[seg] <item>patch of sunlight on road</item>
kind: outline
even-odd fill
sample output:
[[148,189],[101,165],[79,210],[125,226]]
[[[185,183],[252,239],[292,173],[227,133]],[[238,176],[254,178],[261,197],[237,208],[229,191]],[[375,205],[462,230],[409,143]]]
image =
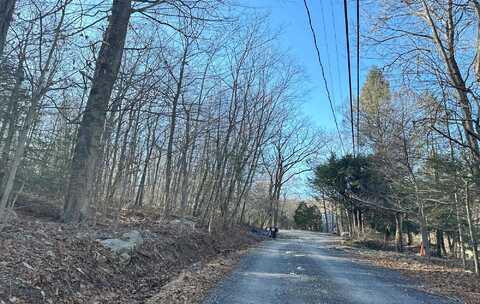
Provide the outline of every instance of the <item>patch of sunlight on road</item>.
[[307,255],[309,256],[307,257],[312,258],[317,260],[330,261],[343,262],[347,261],[351,261],[351,259],[350,258],[342,257],[330,256],[318,254],[314,254],[312,253]]
[[284,255],[288,255],[296,257],[305,257],[309,255],[309,252],[297,251],[286,251],[285,250]]
[[302,274],[291,272],[287,274],[285,273],[279,273],[257,272],[243,272],[242,275],[246,276],[250,276],[269,279],[282,279],[300,281],[308,281],[312,279],[310,276]]

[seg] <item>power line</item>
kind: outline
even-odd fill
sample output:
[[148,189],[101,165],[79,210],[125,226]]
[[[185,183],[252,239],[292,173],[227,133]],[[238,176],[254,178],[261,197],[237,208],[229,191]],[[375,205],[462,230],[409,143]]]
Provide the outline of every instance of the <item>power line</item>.
[[[335,45],[335,57],[336,61],[337,79],[339,91],[343,94],[344,90],[343,85],[343,81],[341,81],[340,74],[341,76],[339,58],[339,53],[337,33],[336,21],[334,9],[334,5],[333,1],[335,0],[330,0],[331,16],[332,20],[334,37]],[[344,97],[341,94],[340,98]]]
[[357,110],[356,108],[357,113],[356,117],[357,119],[356,124],[357,122],[357,153],[359,152],[360,140],[360,85],[360,32],[360,4],[359,0],[357,0],[356,2],[356,6],[357,28],[357,34],[356,32],[357,38],[356,52],[357,58],[357,68],[356,72],[357,88]]
[[344,150],[344,146],[340,131],[337,120],[334,108],[333,103],[326,78],[323,64],[322,62],[315,31],[312,22],[311,15],[307,2],[307,0],[304,0],[304,3],[308,18],[310,29],[312,33],[314,44],[316,51],[319,64],[321,69],[321,73],[329,102],[334,121],[343,152]]
[[345,24],[346,40],[347,50],[348,70],[349,90],[349,94],[351,121],[352,143],[353,153],[355,156],[355,144],[354,123],[353,109],[352,90],[352,83],[351,70],[350,51],[349,36],[348,15],[348,7],[347,0],[344,0],[344,6]]
[[[325,59],[325,54],[327,59],[323,61],[326,62],[327,80],[329,80],[331,90],[334,92],[336,91],[335,85],[335,81],[333,79],[331,69],[330,55],[329,44],[329,39],[327,39],[327,34],[325,18],[325,11],[323,7],[322,6],[322,1],[319,1],[320,6],[319,8],[321,12],[321,22],[322,32],[324,39],[325,51],[323,59]],[[333,94],[332,99],[334,105],[336,105],[336,98],[335,94]]]

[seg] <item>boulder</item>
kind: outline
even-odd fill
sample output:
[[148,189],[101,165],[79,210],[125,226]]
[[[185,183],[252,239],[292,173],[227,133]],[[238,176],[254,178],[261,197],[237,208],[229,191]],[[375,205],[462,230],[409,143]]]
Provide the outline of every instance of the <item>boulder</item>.
[[124,254],[128,254],[134,251],[135,249],[143,244],[143,239],[139,231],[134,230],[127,233],[124,233],[120,239],[112,239],[98,240],[102,245],[110,250],[114,253],[120,256]]
[[143,240],[142,236],[140,232],[136,230],[132,230],[132,231],[125,233],[122,235],[122,239],[125,239],[135,243],[137,247],[143,244]]
[[119,255],[119,260],[120,264],[125,265],[129,264],[131,260],[131,255],[127,253],[123,253]]
[[170,224],[181,227],[182,228],[187,228],[191,230],[195,230],[195,225],[197,224],[193,221],[185,218],[180,218],[182,219],[177,219],[170,221]]

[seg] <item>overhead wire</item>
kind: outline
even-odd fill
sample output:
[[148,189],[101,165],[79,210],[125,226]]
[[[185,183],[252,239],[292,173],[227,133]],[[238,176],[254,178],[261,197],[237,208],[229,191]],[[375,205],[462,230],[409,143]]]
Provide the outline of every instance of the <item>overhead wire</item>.
[[355,143],[354,120],[353,109],[352,86],[351,66],[350,53],[349,33],[348,10],[348,5],[347,0],[344,0],[344,7],[345,25],[346,41],[347,51],[348,71],[349,93],[350,110],[352,141],[352,152],[354,156],[355,154]]
[[[339,49],[338,45],[339,41],[337,35],[337,31],[335,14],[334,9],[335,8],[333,0],[330,0],[331,16],[332,20],[333,30],[335,45],[335,55],[336,63],[337,75],[337,79],[339,91],[342,94],[346,91],[344,91],[343,82],[340,77],[341,77],[339,55]],[[340,100],[342,97],[342,95],[341,96],[340,94]]]
[[327,96],[330,106],[334,121],[338,135],[341,145],[343,151],[345,151],[343,141],[341,134],[336,116],[334,107],[327,80],[325,75],[325,71],[317,41],[317,38],[315,30],[313,26],[310,10],[307,3],[307,0],[304,0],[304,4],[307,14],[310,29],[312,33],[314,45],[317,54],[317,58],[321,69],[321,73],[323,80]]
[[[324,39],[325,52],[326,58],[327,59],[322,62],[326,63],[327,77],[328,75],[327,80],[329,81],[331,90],[334,92],[336,91],[335,85],[335,81],[333,79],[331,69],[330,54],[329,41],[327,34],[325,18],[325,11],[323,7],[322,6],[322,1],[320,1],[319,0],[320,4],[319,10],[321,11],[321,22],[322,32]],[[336,105],[336,97],[333,93],[332,98],[333,104]],[[325,55],[324,58],[325,60]]]
[[356,135],[357,143],[357,153],[359,152],[360,144],[360,1],[356,0],[356,15],[357,19],[356,38],[356,59],[357,63],[356,70],[356,86],[357,92],[356,96],[357,100],[356,114],[356,125],[357,137]]

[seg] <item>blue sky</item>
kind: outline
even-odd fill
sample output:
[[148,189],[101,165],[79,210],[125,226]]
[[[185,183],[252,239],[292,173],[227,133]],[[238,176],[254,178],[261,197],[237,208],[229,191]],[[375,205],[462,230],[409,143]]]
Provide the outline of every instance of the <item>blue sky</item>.
[[[293,56],[294,60],[304,67],[308,80],[306,87],[310,89],[309,93],[305,98],[304,111],[321,127],[334,133],[335,129],[333,117],[331,112],[315,50],[306,12],[303,0],[241,0],[240,2],[246,5],[263,11],[269,14],[270,27],[275,30],[281,28],[280,45]],[[343,4],[343,0],[308,0],[314,26],[329,88],[334,102],[338,121],[341,128],[342,120],[342,113],[348,105],[348,76]],[[355,32],[356,20],[355,3],[351,0],[349,6],[350,39],[351,49],[353,94],[356,95],[356,80],[355,76],[356,60],[355,46],[356,42]],[[360,87],[364,76],[373,63],[361,58],[360,63]],[[344,143],[348,147],[348,134],[345,134]]]
[[[241,4],[269,14],[270,27],[274,30],[280,29],[280,46],[289,52],[295,61],[304,68],[307,78],[305,86],[310,91],[304,98],[303,112],[309,116],[320,127],[332,133],[336,137],[336,130],[315,49],[306,11],[302,0],[238,0]],[[347,110],[349,105],[347,57],[343,0],[307,0],[309,7],[328,84],[335,107],[337,118],[342,134],[344,145],[348,152],[351,151],[350,131],[348,123],[342,128],[342,113]],[[349,0],[349,16],[353,96],[356,96],[356,37],[355,33],[356,21],[355,1]],[[286,190],[290,197],[308,198],[310,190],[306,183],[307,175],[301,175]],[[360,57],[360,88],[367,71],[376,63],[362,57],[362,51]],[[337,142],[329,145],[332,150],[340,154],[338,139]]]

